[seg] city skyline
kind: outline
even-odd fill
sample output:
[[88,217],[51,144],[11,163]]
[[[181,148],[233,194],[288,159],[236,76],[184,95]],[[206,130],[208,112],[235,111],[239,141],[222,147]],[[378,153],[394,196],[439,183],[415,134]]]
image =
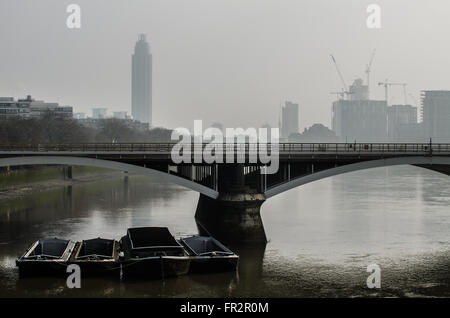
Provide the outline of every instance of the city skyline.
[[[336,97],[329,92],[340,90],[342,85],[329,58],[330,53],[336,57],[346,81],[350,82],[356,77],[364,77],[365,68],[375,47],[377,52],[371,71],[371,98],[384,100],[384,90],[376,84],[386,78],[408,83],[409,103],[417,105],[421,90],[448,89],[444,71],[450,64],[445,54],[446,45],[440,40],[450,25],[443,12],[450,4],[440,0],[440,5],[428,6],[416,1],[380,2],[383,12],[383,24],[381,30],[370,30],[365,26],[366,4],[353,1],[318,3],[314,1],[273,3],[268,0],[257,5],[219,2],[213,6],[204,1],[195,1],[196,6],[180,3],[176,6],[159,1],[139,2],[132,6],[112,1],[104,8],[83,0],[78,2],[83,10],[83,24],[80,30],[68,30],[64,23],[66,4],[53,1],[41,1],[25,10],[21,1],[0,4],[1,25],[0,32],[4,46],[0,56],[3,62],[0,96],[25,96],[30,94],[44,100],[54,100],[62,104],[74,105],[74,111],[89,113],[91,108],[98,105],[114,111],[130,110],[130,50],[138,33],[147,33],[152,44],[152,54],[155,58],[153,108],[155,125],[172,128],[191,125],[195,118],[211,123],[219,120],[226,126],[259,126],[267,122],[273,127],[277,125],[280,101],[291,100],[299,104],[300,130],[320,122],[331,128],[330,108]],[[390,90],[390,104],[402,104],[403,90],[399,87]],[[405,22],[411,20],[418,21],[413,26]],[[315,37],[307,36],[314,30]],[[193,8],[202,8],[202,14]],[[432,31],[435,37],[426,37]],[[11,28],[16,32],[5,32]]]

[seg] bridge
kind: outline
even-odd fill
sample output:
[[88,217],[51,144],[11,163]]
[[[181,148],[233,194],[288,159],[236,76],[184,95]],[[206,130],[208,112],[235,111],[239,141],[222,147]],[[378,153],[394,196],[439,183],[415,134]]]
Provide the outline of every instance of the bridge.
[[90,166],[106,168],[144,175],[171,182],[199,192],[200,196],[196,212],[196,219],[200,229],[225,241],[265,242],[266,238],[260,214],[260,208],[266,199],[307,183],[343,173],[372,168],[396,165],[413,165],[450,175],[450,144],[409,143],[277,143],[279,168],[275,174],[262,174],[261,171],[268,165],[259,159],[251,162],[250,157],[261,145],[248,143],[244,144],[214,144],[221,152],[233,154],[234,163],[207,162],[203,157],[200,161],[194,159],[209,144],[202,144],[196,148],[193,144],[190,153],[192,157],[191,163],[175,164],[170,155],[175,143],[92,143],[85,144],[0,145],[0,167],[31,165],[47,165]]

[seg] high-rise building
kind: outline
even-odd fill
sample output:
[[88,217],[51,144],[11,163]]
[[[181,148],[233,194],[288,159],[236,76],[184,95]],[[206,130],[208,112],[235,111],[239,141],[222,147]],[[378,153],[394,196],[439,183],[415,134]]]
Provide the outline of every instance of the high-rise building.
[[387,140],[387,109],[385,101],[369,100],[347,100],[341,99],[332,103],[332,129],[341,142],[383,142]]
[[450,91],[438,90],[422,91],[422,101],[423,123],[424,133],[426,138],[432,138],[432,142],[438,142],[445,143],[450,142]]
[[140,34],[135,46],[134,53],[132,56],[132,115],[134,119],[144,123],[149,123],[150,127],[152,124],[152,56],[150,52],[149,46],[146,40],[145,34]]
[[4,118],[15,117],[19,116],[22,117],[30,117],[30,103],[25,103],[16,101],[13,97],[0,97],[0,118]]
[[295,103],[289,102],[291,101],[286,101],[284,106],[282,107],[281,114],[281,138],[288,141],[290,134],[294,134],[299,132],[299,105]]
[[332,106],[332,129],[340,141],[344,142],[382,142],[387,140],[387,110],[386,101],[368,100],[368,86],[363,84],[363,79],[357,78],[349,88],[349,99],[340,99],[334,102]]
[[417,127],[417,107],[409,105],[393,105],[388,107],[387,108],[388,130],[388,136],[390,141],[405,141],[414,140],[416,134],[408,135],[414,127]]
[[24,99],[18,99],[17,101],[12,97],[0,97],[0,118],[19,117],[29,118],[34,117],[34,118],[41,117],[49,113],[50,113],[54,116],[62,118],[73,118],[73,108],[70,106],[61,106],[57,103],[50,103],[38,100],[33,99],[30,94]]

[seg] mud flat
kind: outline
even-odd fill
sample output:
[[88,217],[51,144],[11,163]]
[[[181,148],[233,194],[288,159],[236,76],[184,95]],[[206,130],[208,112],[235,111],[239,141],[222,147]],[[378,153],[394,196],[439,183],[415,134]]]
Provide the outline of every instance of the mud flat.
[[60,187],[68,186],[83,183],[93,182],[123,176],[123,172],[105,169],[78,167],[73,167],[73,178],[69,179],[65,177],[63,167],[45,167],[14,171],[6,173],[0,173],[0,202],[7,201],[13,199],[20,198],[27,195]]

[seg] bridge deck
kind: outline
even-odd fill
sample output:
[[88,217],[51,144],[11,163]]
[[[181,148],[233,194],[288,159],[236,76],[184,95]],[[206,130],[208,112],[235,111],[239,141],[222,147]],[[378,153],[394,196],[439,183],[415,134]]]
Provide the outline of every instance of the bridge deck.
[[[49,144],[27,145],[0,145],[0,167],[19,165],[52,164],[79,165],[89,165],[143,174],[170,181],[197,191],[215,199],[221,190],[238,186],[253,189],[269,197],[303,184],[334,175],[347,172],[390,165],[411,164],[450,175],[450,144],[410,143],[295,143],[265,144],[214,144],[215,148],[221,150],[223,154],[233,153],[235,158],[234,162],[240,162],[244,165],[231,165],[206,162],[203,157],[198,163],[194,160],[197,154],[210,144],[190,145],[191,163],[175,164],[172,159],[171,152],[176,143],[116,143],[112,144],[97,143],[93,144]],[[268,160],[263,161],[258,150],[265,154],[268,149],[272,157],[278,152],[279,156],[279,165],[274,173],[264,174],[264,166],[269,165]],[[250,157],[256,161],[249,161]]]
[[[377,158],[401,156],[429,156],[450,155],[450,144],[408,143],[300,143],[258,144],[244,143],[246,144],[214,144],[217,150],[221,150],[223,154],[230,153],[247,156],[256,156],[261,151],[269,154],[273,151],[278,151],[280,160],[285,161],[309,160],[313,158],[320,159],[334,159]],[[48,144],[26,145],[0,145],[0,157],[44,155],[56,156],[70,156],[91,157],[115,160],[119,158],[129,158],[127,159],[166,161],[171,160],[171,152],[175,143],[90,143],[86,144]],[[196,149],[193,145],[189,148],[193,157],[204,150],[206,143]]]
[[[302,153],[333,152],[338,153],[361,152],[377,152],[384,153],[389,152],[393,153],[404,152],[431,152],[450,152],[450,143],[441,143],[437,144],[423,143],[281,143],[277,144],[237,143],[232,143],[214,144],[202,143],[202,150],[207,145],[212,145],[218,149],[225,151],[238,151],[247,153],[261,149],[277,149],[281,153]],[[139,153],[170,153],[176,143],[86,143],[84,144],[50,144],[0,145],[0,153],[9,152],[118,152],[122,153],[126,152]],[[198,148],[192,144],[190,144],[191,152]],[[186,149],[190,145],[185,145]]]

